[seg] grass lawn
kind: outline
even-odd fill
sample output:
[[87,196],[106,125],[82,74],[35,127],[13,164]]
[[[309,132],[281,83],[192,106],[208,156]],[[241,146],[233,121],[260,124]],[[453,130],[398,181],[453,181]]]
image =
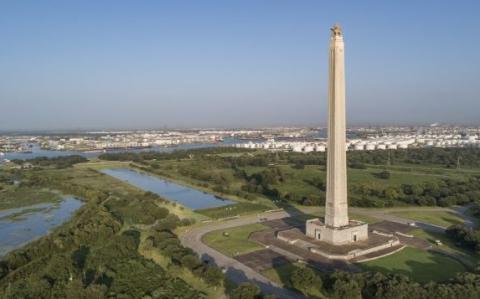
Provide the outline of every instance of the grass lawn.
[[195,210],[195,212],[211,218],[217,219],[247,214],[255,212],[261,212],[272,209],[264,205],[255,203],[243,202],[239,202],[239,203],[231,205],[218,207],[214,208],[205,209],[201,209]]
[[[289,263],[282,265],[278,267],[272,268],[262,271],[262,275],[268,278],[279,285],[285,288],[293,288],[290,281],[290,277],[295,270],[299,268],[306,267],[306,265],[301,263],[296,262],[294,263]],[[317,298],[325,298],[319,290],[312,288],[307,296]],[[320,272],[312,268],[313,272],[314,270],[319,276],[323,275]]]
[[228,256],[232,257],[238,255],[247,253],[265,248],[258,244],[248,240],[249,235],[253,232],[263,230],[267,228],[265,225],[257,223],[243,226],[214,231],[203,236],[202,241],[209,246]]
[[363,270],[381,272],[386,274],[392,272],[405,275],[418,282],[439,281],[444,281],[453,277],[456,273],[466,271],[465,267],[459,262],[453,259],[443,255],[426,251],[419,249],[408,247],[397,253],[380,259],[358,264]]
[[371,224],[376,223],[381,221],[381,220],[372,216],[362,215],[353,213],[349,213],[349,218],[355,220],[362,221]]
[[431,211],[414,210],[408,211],[389,212],[393,215],[418,221],[436,225],[444,227],[447,227],[454,224],[463,224],[463,219],[452,212],[444,211]]
[[[417,237],[422,238],[428,241],[436,248],[443,250],[447,252],[456,254],[460,258],[461,258],[464,263],[469,265],[474,268],[480,261],[480,255],[472,251],[467,250],[456,246],[454,241],[450,239],[443,233],[437,233],[426,231],[419,229],[415,229],[411,234]],[[440,240],[442,243],[442,245],[436,245],[435,240]]]

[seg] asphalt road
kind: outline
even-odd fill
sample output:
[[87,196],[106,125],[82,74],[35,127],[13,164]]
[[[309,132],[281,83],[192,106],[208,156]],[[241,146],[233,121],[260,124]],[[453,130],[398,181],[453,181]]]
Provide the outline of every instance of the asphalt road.
[[[259,273],[232,258],[228,257],[204,244],[201,239],[205,234],[211,231],[245,225],[253,223],[260,222],[260,216],[249,216],[222,222],[214,222],[200,227],[196,227],[179,236],[183,245],[192,249],[204,259],[214,263],[218,266],[227,269],[226,276],[236,284],[249,281],[257,284],[265,294],[274,294],[279,298],[287,298],[300,299],[307,298],[300,294],[284,289],[272,281],[263,276]],[[270,220],[285,218],[291,216],[285,212],[276,212],[269,214],[263,214],[261,217],[265,217]]]
[[[204,244],[201,240],[203,236],[209,232],[249,224],[256,223],[267,220],[274,220],[299,215],[305,213],[322,215],[322,208],[304,208],[293,211],[281,211],[269,213],[265,213],[249,216],[244,216],[236,219],[225,221],[216,221],[200,226],[189,229],[180,235],[179,237],[183,245],[192,249],[204,259],[214,263],[218,266],[226,269],[226,276],[236,284],[249,281],[257,284],[265,294],[274,294],[279,298],[307,298],[300,294],[284,289],[264,276],[234,259],[226,256],[212,248]],[[412,210],[412,208],[401,208],[381,210],[375,209],[353,208],[349,208],[349,212],[361,215],[373,217],[384,220],[405,224],[415,222],[418,227],[428,231],[439,232],[443,232],[446,227],[425,223],[388,214],[388,211],[403,211]],[[465,214],[468,207],[456,209],[456,213],[465,219],[467,225],[474,225],[474,220]],[[432,208],[420,208],[426,211],[452,211],[446,208],[430,207]]]

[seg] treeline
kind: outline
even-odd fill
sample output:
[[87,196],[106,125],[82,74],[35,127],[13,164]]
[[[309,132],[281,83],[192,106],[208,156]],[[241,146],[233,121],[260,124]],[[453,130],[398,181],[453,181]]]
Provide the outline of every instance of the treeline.
[[66,156],[52,157],[51,158],[45,157],[37,157],[32,159],[22,160],[16,159],[11,161],[15,163],[15,164],[22,165],[26,163],[30,163],[34,166],[43,167],[53,167],[58,169],[70,167],[76,164],[86,162],[89,160],[83,156],[77,155],[70,155]]
[[[288,178],[277,165],[288,164],[297,169],[301,169],[308,165],[324,166],[326,162],[326,153],[256,152],[252,154],[248,151],[241,155],[217,155],[222,153],[239,152],[237,148],[216,148],[199,150],[177,151],[170,153],[141,153],[135,154],[123,153],[109,154],[100,158],[128,160],[139,160],[147,171],[152,171],[165,176],[169,176],[170,169],[162,168],[153,159],[191,159],[196,163],[178,163],[175,170],[181,175],[202,182],[202,186],[211,188],[216,192],[235,195],[247,199],[254,198],[253,194],[260,194],[279,201],[295,202],[304,205],[322,205],[325,201],[325,179],[318,176],[304,182],[317,188],[318,192],[310,194],[303,194],[280,192],[276,185],[284,183]],[[440,206],[462,205],[471,202],[480,197],[480,177],[471,177],[467,181],[448,179],[436,179],[426,183],[395,185],[365,182],[349,184],[349,201],[352,206],[367,207],[389,207],[397,205]],[[379,171],[371,174],[377,178],[388,181],[391,175],[389,171],[382,169],[383,165],[403,164],[408,166],[396,166],[409,171],[408,164],[435,165],[450,167],[454,161],[456,166],[472,167],[478,164],[480,149],[468,148],[423,148],[419,149],[379,151],[353,151],[348,153],[348,165],[352,168],[362,169],[369,165],[378,165]],[[246,167],[262,167],[266,169],[248,174],[242,169]],[[225,174],[229,172],[214,171],[218,169],[233,169],[234,177]],[[240,180],[241,188],[231,186]]]
[[[170,235],[172,240],[177,238],[169,231],[183,222],[165,209],[153,204],[157,199],[149,193],[124,193],[100,188],[85,181],[79,183],[68,174],[68,170],[43,171],[30,172],[22,178],[22,184],[48,187],[65,193],[83,197],[86,202],[77,212],[71,221],[56,229],[53,233],[8,254],[0,261],[0,298],[142,298],[146,296],[152,298],[205,298],[204,294],[194,289],[181,279],[173,276],[152,261],[139,255],[140,232],[132,227],[143,224],[152,224]],[[102,176],[94,171],[77,170],[82,173],[81,178],[101,180]]]
[[352,151],[347,154],[350,163],[361,163],[381,165],[409,164],[422,165],[439,165],[450,168],[463,167],[467,168],[476,167],[480,167],[480,149],[471,147],[461,148],[430,148],[408,149],[387,150],[365,151]]
[[[446,235],[455,242],[457,246],[473,251],[478,254],[480,254],[480,229],[471,227],[468,227],[464,225],[456,224],[448,227],[446,231]],[[480,219],[480,200],[471,205],[469,212],[478,222]]]
[[163,229],[165,227],[157,227],[155,232],[152,233],[146,240],[146,245],[147,249],[157,249],[165,256],[171,259],[172,263],[181,267],[183,267],[189,270],[195,275],[205,281],[208,285],[217,287],[221,285],[224,279],[224,276],[220,268],[201,261],[201,260],[198,256],[192,249],[184,247],[176,236],[171,231]]
[[140,152],[137,153],[133,152],[105,153],[99,155],[99,159],[111,161],[131,161],[138,162],[154,160],[188,159],[194,156],[216,155],[221,154],[229,153],[248,152],[253,151],[248,149],[242,149],[230,147],[210,147],[208,148],[204,148],[185,150],[175,150],[171,152],[156,152],[158,151]]
[[351,273],[337,272],[328,276],[323,279],[323,291],[329,298],[336,299],[349,298],[353,299],[358,298],[371,299],[369,298],[384,299],[404,298],[421,299],[425,299],[436,298],[441,299],[452,298],[479,298],[480,294],[480,274],[466,272],[459,274],[454,278],[446,282],[437,283],[431,282],[423,285],[412,281],[406,276],[394,274],[385,275],[377,272]]
[[[363,169],[365,164],[378,165],[396,165],[403,164],[424,165],[428,166],[432,165],[436,165],[449,168],[463,167],[467,168],[480,167],[480,149],[471,147],[473,148],[428,148],[408,149],[386,150],[362,151],[349,151],[347,155],[347,162],[349,167]],[[326,153],[279,153],[278,158],[284,160],[288,160],[288,162],[297,165],[326,165]]]
[[447,228],[446,235],[450,238],[455,241],[458,246],[468,249],[480,254],[480,230],[472,228],[456,224],[458,225],[453,225]]
[[[295,269],[290,276],[285,277],[284,283],[308,297],[316,298],[343,299],[433,299],[467,299],[480,298],[480,274],[467,272],[458,274],[455,278],[445,282],[431,282],[424,284],[420,284],[409,279],[406,275],[390,274],[386,275],[378,272],[369,272],[357,273],[337,272],[327,275],[321,275],[307,267]],[[260,289],[256,285],[249,283],[245,283],[232,292],[231,299],[251,299],[274,298],[262,296]]]
[[[386,187],[376,184],[349,184],[349,201],[352,206],[369,207],[390,207],[400,203],[411,205],[428,206],[440,206],[445,207],[455,205],[462,205],[470,203],[480,198],[480,176],[473,176],[466,180],[441,179],[424,183],[414,184],[403,184],[399,186],[390,185]],[[317,188],[319,192],[314,195],[308,196],[302,196],[292,193],[283,193],[274,187],[288,180],[288,176],[282,172],[281,168],[273,166],[256,173],[249,175],[244,171],[239,169],[235,169],[235,176],[245,181],[241,188],[244,191],[251,193],[259,193],[271,198],[292,201],[305,205],[319,205],[324,204],[325,199],[326,183],[324,177],[314,177],[305,180],[306,183]],[[389,179],[382,171],[379,175],[385,179]]]
[[396,202],[401,202],[409,205],[430,206],[439,206],[446,207],[454,205],[462,205],[473,202],[480,198],[480,176],[474,176],[466,180],[443,179],[416,184],[403,184],[400,186],[387,186],[386,188],[373,184],[351,184],[349,187],[349,199],[351,204],[355,206],[370,207],[387,207],[394,206]]

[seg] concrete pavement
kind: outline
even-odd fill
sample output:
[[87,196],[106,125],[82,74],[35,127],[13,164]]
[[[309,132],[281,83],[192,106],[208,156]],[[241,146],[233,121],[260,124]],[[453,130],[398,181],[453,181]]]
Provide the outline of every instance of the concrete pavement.
[[[254,223],[258,223],[267,220],[275,220],[300,215],[305,213],[310,214],[320,212],[310,208],[302,208],[299,210],[281,211],[241,217],[236,219],[225,221],[216,221],[203,225],[191,228],[179,236],[183,245],[192,249],[204,260],[208,260],[225,269],[227,277],[236,283],[249,282],[253,282],[257,284],[265,294],[273,294],[280,298],[286,298],[300,299],[307,298],[298,293],[283,288],[254,270],[232,258],[228,257],[208,246],[202,242],[202,237],[206,234],[212,231],[225,229]],[[384,210],[356,208],[350,208],[349,212],[356,214],[373,217],[384,220],[405,224],[415,222],[418,227],[428,231],[439,232],[444,232],[445,228],[440,226],[404,218],[389,214],[390,211],[396,211],[411,210],[411,208],[388,209]],[[466,219],[470,218],[465,214],[466,208],[457,210],[458,215]],[[437,211],[450,210],[452,209],[434,207],[430,208],[421,208],[430,211]]]

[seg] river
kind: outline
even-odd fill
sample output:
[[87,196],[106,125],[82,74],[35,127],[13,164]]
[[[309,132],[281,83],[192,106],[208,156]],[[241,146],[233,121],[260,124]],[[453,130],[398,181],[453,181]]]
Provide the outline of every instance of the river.
[[[92,152],[70,151],[47,150],[41,149],[38,144],[31,144],[32,146],[30,152],[7,152],[4,156],[0,156],[0,160],[5,159],[11,160],[18,159],[22,160],[31,159],[38,157],[49,157],[49,158],[62,156],[75,155],[80,155],[89,158],[94,158],[98,156],[104,152]],[[237,140],[233,138],[225,138],[223,142],[217,143],[203,143],[181,144],[176,146],[160,147],[154,147],[138,149],[130,149],[107,151],[110,152],[147,152],[151,151],[160,152],[171,152],[175,150],[184,150],[200,148],[204,148],[222,146],[227,146],[236,142]]]
[[205,193],[189,187],[177,184],[167,180],[129,169],[123,168],[116,168],[114,169],[104,169],[100,171],[103,173],[109,175],[121,180],[129,183],[145,191],[153,192],[170,201],[177,202],[193,210],[198,209],[210,208],[234,204],[235,202],[228,200],[218,198],[211,194]]
[[24,245],[40,237],[48,234],[50,230],[64,223],[70,219],[74,212],[82,206],[82,201],[76,198],[69,196],[65,196],[63,200],[59,202],[40,204],[5,210],[0,210],[0,257],[11,251]]

